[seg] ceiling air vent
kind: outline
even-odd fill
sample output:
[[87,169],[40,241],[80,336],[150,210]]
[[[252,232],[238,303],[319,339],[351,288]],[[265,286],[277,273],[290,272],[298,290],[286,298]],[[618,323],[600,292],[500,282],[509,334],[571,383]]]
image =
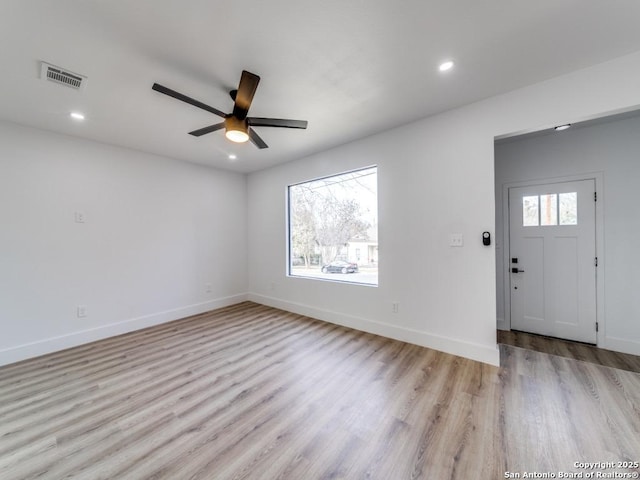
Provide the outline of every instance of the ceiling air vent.
[[45,62],[41,62],[41,78],[63,85],[67,86],[76,90],[82,90],[86,83],[87,77],[53,65],[49,64]]

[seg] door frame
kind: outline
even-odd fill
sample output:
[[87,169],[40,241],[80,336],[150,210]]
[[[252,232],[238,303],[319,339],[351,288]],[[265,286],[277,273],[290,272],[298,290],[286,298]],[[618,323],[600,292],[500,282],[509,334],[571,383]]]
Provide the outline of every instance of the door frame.
[[511,188],[586,180],[594,180],[597,194],[597,199],[595,207],[595,233],[596,255],[598,259],[598,265],[596,269],[596,321],[598,325],[598,330],[596,334],[596,346],[600,347],[601,343],[606,337],[606,325],[604,311],[604,284],[605,280],[604,271],[605,264],[604,251],[604,207],[604,171],[580,174],[504,183],[502,187],[502,247],[503,267],[502,272],[497,271],[497,275],[502,275],[503,283],[504,313],[504,321],[502,326],[511,331],[511,314],[509,261],[510,257],[510,226],[509,203],[509,189]]

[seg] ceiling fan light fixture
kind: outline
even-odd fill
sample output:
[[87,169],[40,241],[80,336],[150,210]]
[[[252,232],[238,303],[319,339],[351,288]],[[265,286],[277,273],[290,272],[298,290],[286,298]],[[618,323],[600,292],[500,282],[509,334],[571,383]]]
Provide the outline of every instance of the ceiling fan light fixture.
[[232,113],[226,113],[181,93],[156,83],[152,85],[153,90],[214,114],[224,119],[224,121],[188,132],[188,134],[197,137],[224,129],[226,138],[236,143],[243,143],[250,140],[258,149],[264,149],[269,147],[252,127],[271,127],[301,129],[307,129],[307,121],[287,119],[255,117],[248,117],[249,110],[260,79],[258,75],[243,70],[238,87],[230,92],[234,104]]
[[249,141],[248,128],[246,121],[240,120],[234,117],[228,117],[225,121],[225,135],[227,139],[236,143],[243,143]]
[[226,138],[236,143],[243,143],[248,141],[249,137],[247,133],[243,131],[239,130],[227,130],[225,133]]

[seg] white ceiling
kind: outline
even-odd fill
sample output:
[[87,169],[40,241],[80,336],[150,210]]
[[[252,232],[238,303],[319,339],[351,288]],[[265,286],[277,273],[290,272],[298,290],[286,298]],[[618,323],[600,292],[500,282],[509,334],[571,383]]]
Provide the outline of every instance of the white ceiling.
[[[295,159],[455,107],[640,50],[640,3],[636,0],[292,0],[109,0],[0,0],[0,118],[35,127],[235,171],[250,172]],[[249,115],[309,120],[308,130],[255,128],[271,148],[260,151],[250,144],[231,144],[220,131],[196,139],[186,132],[220,121],[216,116],[151,90],[154,81],[227,112],[233,105],[227,91],[237,86],[243,68],[262,77]],[[45,61],[87,76],[86,88],[80,92],[39,79],[39,61]],[[452,58],[457,66],[445,75],[437,70],[439,62]],[[68,118],[71,110],[83,111],[88,119],[81,123]],[[235,161],[228,160],[228,153],[238,154]]]

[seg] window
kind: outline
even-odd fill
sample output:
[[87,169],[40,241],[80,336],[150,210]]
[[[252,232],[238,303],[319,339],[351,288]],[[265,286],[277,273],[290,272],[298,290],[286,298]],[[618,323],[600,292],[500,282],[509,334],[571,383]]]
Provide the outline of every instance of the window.
[[559,211],[560,225],[577,225],[577,192],[571,192],[569,193],[563,193],[559,194]]
[[523,226],[536,226],[577,225],[577,192],[568,192],[570,193],[551,194],[528,196],[522,197],[523,207]]
[[377,200],[377,167],[369,167],[364,169],[343,173],[294,185],[288,186],[289,256],[288,272],[292,276],[373,285],[378,285]]

